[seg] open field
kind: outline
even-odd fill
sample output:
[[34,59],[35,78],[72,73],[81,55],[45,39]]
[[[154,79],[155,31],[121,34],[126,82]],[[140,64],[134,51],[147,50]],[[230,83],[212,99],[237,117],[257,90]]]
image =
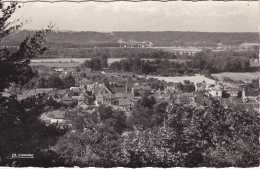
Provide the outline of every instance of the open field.
[[220,80],[222,80],[223,77],[227,77],[237,81],[242,80],[242,81],[247,80],[251,80],[255,78],[259,78],[260,72],[256,72],[242,73],[237,73],[227,72],[229,73],[213,74],[212,75],[212,76],[218,78]]
[[166,47],[164,48],[158,48],[156,49],[160,49],[164,51],[171,52],[199,52],[203,50],[196,48],[176,48],[170,47]]
[[[178,61],[180,63],[186,62],[187,60],[182,59],[184,60],[178,59],[168,59],[169,61],[176,62]],[[149,60],[152,61],[157,59],[141,59],[144,60]],[[162,58],[162,60],[163,60],[163,59]]]
[[75,62],[82,63],[86,60],[88,60],[91,58],[34,58],[36,59],[31,59],[31,61],[32,63],[37,62],[37,63],[42,62],[47,62],[45,63],[50,62],[64,62],[62,63],[69,62]]
[[[43,65],[53,67],[76,67],[78,66],[87,60],[90,60],[90,58],[38,58],[36,59],[31,59],[31,64],[29,65]],[[109,65],[114,62],[117,61],[119,61],[126,58],[108,58],[108,63]],[[169,59],[169,61],[172,61],[177,62],[177,61],[181,63],[186,61],[188,60],[173,59]],[[142,59],[145,60],[149,60],[151,61],[156,59]]]
[[[87,60],[90,60],[90,58],[46,58],[42,59],[32,59],[30,65],[41,65],[53,67],[76,67],[81,65],[79,64],[81,64]],[[112,63],[116,61],[119,61],[125,58],[109,58],[108,61],[109,66]]]
[[37,62],[39,63],[35,62],[30,63],[31,66],[42,66],[57,67],[67,67],[65,68],[70,67],[76,67],[80,66],[81,63],[58,63],[60,62],[55,63],[43,62]]
[[195,76],[184,76],[170,77],[154,76],[147,76],[147,78],[153,77],[151,78],[157,78],[159,80],[163,80],[167,82],[172,82],[176,83],[181,82],[183,83],[185,79],[186,80],[191,80],[189,81],[195,83],[204,81],[208,84],[215,84],[215,81],[204,76],[196,74]]

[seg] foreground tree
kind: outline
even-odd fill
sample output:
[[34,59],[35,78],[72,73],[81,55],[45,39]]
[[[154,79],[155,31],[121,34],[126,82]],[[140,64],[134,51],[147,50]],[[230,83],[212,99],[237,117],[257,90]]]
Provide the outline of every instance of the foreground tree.
[[[65,159],[68,165],[75,165],[83,167],[110,167],[114,166],[129,167],[253,167],[259,165],[259,143],[260,119],[256,111],[248,111],[241,109],[224,108],[219,102],[208,96],[208,102],[211,106],[203,109],[191,107],[192,106],[169,105],[165,102],[159,103],[149,108],[148,100],[140,101],[139,106],[135,107],[133,111],[126,122],[122,112],[115,111],[109,107],[101,106],[96,112],[90,113],[83,111],[72,112],[68,113],[69,119],[72,123],[72,128],[66,135],[61,137],[55,147],[55,152],[61,155],[61,159]],[[117,129],[123,128],[128,123],[128,130],[121,131]]]
[[46,83],[46,86],[50,88],[63,88],[63,87],[65,83],[63,83],[63,82],[59,77],[58,75],[54,74],[53,74],[49,76]]
[[[94,112],[91,114],[87,112],[81,111],[70,112],[66,118],[71,120],[72,126],[68,133],[61,137],[55,147],[55,151],[65,160],[65,165],[69,166],[74,165],[82,167],[112,167],[119,166],[117,158],[117,153],[119,152],[121,143],[120,140],[120,131],[117,131],[117,127],[122,123],[122,121],[118,122],[116,118],[123,120],[122,114],[114,112],[109,110],[110,108],[103,107],[97,111],[100,112]],[[105,109],[110,112],[108,116],[103,114]]]
[[65,82],[63,82],[64,86],[65,89],[75,86],[75,79],[72,75],[69,75],[65,76],[65,77],[63,81]]
[[[5,97],[1,97],[0,100],[1,105],[0,106],[1,109],[0,114],[0,138],[1,136],[0,145],[1,150],[0,153],[1,160],[0,165],[5,165],[12,166],[15,161],[15,166],[26,166],[26,164],[31,165],[40,166],[39,164],[35,163],[38,159],[38,158],[25,162],[18,159],[11,159],[11,155],[14,153],[19,154],[19,153],[26,154],[34,154],[37,148],[42,150],[43,152],[55,143],[55,142],[60,136],[64,134],[66,130],[61,129],[57,126],[51,125],[47,127],[44,122],[39,119],[42,113],[49,111],[50,107],[53,103],[49,102],[47,95],[38,95],[26,99],[19,102],[15,96]],[[42,152],[38,151],[39,159],[41,153]]]
[[[48,110],[48,100],[46,95],[40,95],[32,97],[22,101],[18,101],[15,95],[11,95],[10,97],[3,97],[0,93],[0,160],[1,158],[0,165],[17,166],[56,166],[54,160],[45,156],[52,153],[44,151],[44,149],[48,149],[55,141],[60,136],[65,132],[56,126],[52,126],[47,127],[39,118],[42,113]],[[52,25],[45,30],[38,31],[32,36],[27,36],[18,47],[17,51],[11,52],[6,47],[1,47],[0,52],[0,92],[7,88],[12,84],[23,85],[29,81],[35,75],[29,65],[30,59],[39,55],[44,54],[42,53],[48,49],[44,46],[45,38],[50,32],[52,27]],[[0,20],[0,42],[2,40],[14,31],[22,27],[23,24],[16,25],[18,20],[11,22],[8,21],[18,7],[17,3],[12,3],[8,6],[0,2],[0,11],[1,15]],[[16,159],[10,159],[12,153],[22,153],[26,154],[31,153],[36,155],[34,159],[27,161]],[[42,163],[37,163],[41,158],[44,162]],[[38,146],[38,152],[36,149]]]
[[[1,48],[0,51],[0,91],[2,91],[6,88],[12,83],[20,84],[23,85],[31,79],[34,75],[30,66],[29,65],[31,58],[41,55],[48,48],[44,46],[45,38],[51,31],[52,26],[49,26],[49,28],[41,31],[37,31],[32,37],[28,36],[26,38],[20,45],[17,51],[13,53],[10,53],[7,48]],[[8,20],[17,8],[17,3],[11,3],[11,5],[5,8],[3,3],[0,4],[0,9],[2,16],[0,19],[0,40],[8,36],[8,35],[22,26],[22,24],[14,26],[10,26],[14,23],[8,22]]]
[[137,128],[126,135],[122,144],[120,158],[119,160],[127,167],[145,167],[149,166],[158,167],[254,167],[259,165],[259,144],[260,120],[258,113],[255,111],[249,111],[234,109],[226,109],[220,105],[218,101],[208,98],[208,99],[212,101],[212,107],[205,109],[197,109],[190,107],[183,107],[178,105],[170,106],[169,111],[162,125],[157,128]]

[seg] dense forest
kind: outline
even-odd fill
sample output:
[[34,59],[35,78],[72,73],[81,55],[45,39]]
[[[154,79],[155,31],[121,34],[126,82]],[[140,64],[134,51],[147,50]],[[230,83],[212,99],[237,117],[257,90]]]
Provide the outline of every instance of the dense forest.
[[232,50],[222,51],[217,51],[217,52],[215,51],[213,52],[209,50],[203,50],[203,52],[208,51],[210,51],[211,54],[209,55],[213,55],[217,57],[219,56],[222,57],[241,57],[251,59],[257,59],[259,54],[259,49],[253,49],[255,50],[247,51],[236,51]]
[[258,33],[220,33],[198,32],[180,32],[167,31],[163,32],[115,32],[115,36],[117,36],[123,39],[124,40],[133,39],[139,41],[150,41],[154,43],[154,45],[159,46],[183,46],[187,45],[204,46],[215,46],[219,43],[223,44],[224,45],[239,45],[246,42],[253,42],[257,43],[259,42]]
[[186,63],[173,62],[166,59],[166,60],[157,59],[153,61],[147,60],[141,60],[140,58],[136,58],[132,59],[131,58],[127,58],[120,61],[113,62],[109,67],[110,70],[115,71],[131,72],[137,74],[153,75],[170,76],[190,75],[194,75],[195,72],[198,73],[200,69],[192,69],[188,68]]
[[234,56],[230,55],[230,56],[221,55],[217,56],[216,53],[215,53],[211,51],[205,51],[201,52],[198,52],[191,60],[187,62],[188,67],[192,68],[203,69],[210,71],[210,73],[230,72],[246,72],[253,71],[253,68],[250,67],[250,62],[248,58],[246,58],[239,56]]
[[118,166],[127,167],[201,167],[243,167],[256,166],[259,164],[258,160],[259,144],[258,146],[259,119],[256,112],[247,112],[237,109],[226,109],[220,105],[218,101],[212,100],[209,101],[211,106],[205,109],[196,109],[190,106],[185,107],[181,105],[172,105],[166,102],[159,103],[152,97],[143,97],[134,105],[132,113],[128,117],[121,111],[112,109],[111,107],[101,106],[95,112],[91,113],[80,110],[67,113],[66,119],[72,120],[74,132],[69,132],[60,138],[55,147],[56,153],[69,165],[74,165],[82,167],[94,166],[97,167],[114,167]]
[[189,55],[181,55],[178,53],[174,54],[176,53],[161,50],[157,49],[153,49],[133,48],[91,48],[93,49],[87,48],[72,48],[68,49],[68,48],[64,49],[58,48],[50,48],[49,50],[44,53],[41,57],[66,57],[85,58],[89,58],[106,56],[109,58],[132,58],[136,57],[143,58],[156,58],[169,59],[184,58],[188,56]]
[[[156,46],[179,46],[177,45],[185,46],[189,45],[196,46],[211,46],[212,44],[216,45],[218,43],[233,45],[232,44],[238,45],[245,42],[258,43],[258,38],[257,34],[251,33],[213,33],[191,32],[115,32],[111,33],[89,32],[51,32],[49,36],[45,39],[45,43],[50,46],[46,52],[38,57],[71,57],[84,58],[99,57],[105,55],[109,58],[133,58],[137,57],[142,58],[150,58],[173,59],[180,58],[187,59],[191,57],[187,53],[181,54],[179,52],[175,53],[171,51],[167,51],[162,49],[128,48],[119,48],[118,40],[122,39],[126,41],[133,39],[139,41],[151,41]],[[32,31],[25,30],[21,31],[18,31],[5,37],[1,43],[2,46],[8,46],[10,51],[16,51],[15,46],[18,46],[22,39],[29,35],[32,35]],[[238,52],[232,51],[226,51],[216,52],[216,56],[239,56],[249,58],[258,58],[258,49],[251,51],[242,51]]]
[[[127,41],[131,40],[140,41],[147,41],[151,42],[156,46],[186,46],[190,45],[195,46],[217,46],[217,44],[228,45],[239,45],[243,43],[259,43],[258,33],[219,33],[197,32],[175,32],[171,31],[157,32],[113,32],[109,33],[95,32],[74,32],[70,31],[64,32],[58,31],[60,32],[52,32],[46,40],[46,44],[56,48],[83,48],[106,47],[119,47],[118,40],[123,39],[121,40]],[[28,35],[32,35],[34,31],[22,30],[15,33],[11,34],[2,41],[2,45],[9,46],[17,46],[21,43],[21,39],[23,39]]]
[[212,73],[229,72],[247,72],[254,71],[252,67],[250,67],[250,62],[248,58],[244,58],[239,56],[231,56],[227,57],[222,55],[218,56],[212,51],[204,51],[198,53],[188,61],[180,63],[178,62],[170,61],[167,59],[163,60],[161,59],[157,59],[152,61],[148,60],[142,60],[139,58],[131,58],[123,59],[120,61],[113,62],[109,67],[110,70],[117,71],[121,71],[132,72],[138,74],[152,75],[169,76],[192,75],[196,73],[200,73],[208,76]]
[[[127,116],[121,111],[108,106],[101,106],[91,113],[86,110],[74,109],[66,111],[65,118],[71,125],[63,127],[57,123],[48,125],[40,119],[41,114],[55,110],[66,110],[62,106],[46,94],[39,94],[20,101],[18,100],[16,95],[6,96],[0,94],[0,166],[21,167],[58,167],[62,166],[97,167],[127,167],[131,168],[142,167],[252,167],[259,166],[259,141],[260,121],[258,112],[241,109],[225,108],[217,101],[210,97],[205,93],[200,93],[205,98],[203,107],[196,108],[189,105],[185,106],[178,104],[174,104],[171,97],[170,102],[156,102],[155,97],[143,97],[136,102],[131,113]],[[48,49],[43,43],[53,27],[49,27],[48,29],[36,32],[23,40],[17,52],[11,53],[4,49],[0,49],[0,93],[12,85],[10,84],[24,85],[31,81],[35,74],[29,65],[31,58],[42,54]],[[8,3],[8,6],[0,2],[0,41],[23,25],[10,26],[9,19],[18,7],[16,3]],[[51,76],[48,82],[40,78],[37,85],[55,85],[57,80],[56,76]],[[22,155],[32,154],[34,158],[15,158],[14,154]],[[74,83],[74,79],[68,76],[64,83]]]
[[[5,134],[2,135],[1,144],[5,144],[5,141],[9,141],[7,146],[2,147],[1,157],[5,157],[14,152],[33,152],[35,158],[31,160],[15,159],[8,159],[2,158],[0,165],[25,167],[29,166],[48,167],[62,166],[99,167],[153,167],[254,167],[259,165],[259,118],[257,112],[238,109],[227,109],[221,106],[218,101],[208,97],[207,104],[212,105],[204,109],[196,109],[192,106],[172,105],[166,102],[157,103],[153,97],[144,97],[138,100],[134,106],[131,114],[127,117],[122,111],[114,110],[110,107],[102,106],[92,113],[82,110],[74,110],[66,113],[64,118],[72,123],[72,127],[68,129],[60,129],[56,125],[46,126],[40,122],[38,116],[51,106],[56,109],[62,106],[48,99],[46,95],[42,96],[32,97],[19,102],[13,97],[9,98],[13,106],[0,110],[8,112],[8,117],[5,121],[1,120],[1,127],[5,127]],[[15,124],[17,115],[19,116],[20,122]],[[52,144],[53,149],[47,148],[49,144]],[[8,102],[2,102],[4,106],[9,105]],[[6,127],[12,122],[13,126]],[[33,107],[29,112],[26,109]],[[15,112],[19,110],[19,115]]]
[[[190,55],[186,52],[182,53],[174,51],[168,51],[163,49],[147,48],[58,48],[50,47],[45,53],[37,57],[48,58],[89,58],[102,57],[104,56],[110,58],[134,58],[136,57],[145,59],[155,59],[159,58],[164,59],[184,59],[184,60],[193,58],[194,55]],[[259,50],[257,49],[253,49],[255,50],[241,51],[228,50],[224,51],[214,51],[214,55],[216,56],[227,57],[241,57],[251,59],[257,59],[259,54]],[[8,50],[12,53],[18,50],[16,49],[18,48],[13,47],[9,47]],[[202,50],[203,52],[206,51],[210,51],[208,50]]]

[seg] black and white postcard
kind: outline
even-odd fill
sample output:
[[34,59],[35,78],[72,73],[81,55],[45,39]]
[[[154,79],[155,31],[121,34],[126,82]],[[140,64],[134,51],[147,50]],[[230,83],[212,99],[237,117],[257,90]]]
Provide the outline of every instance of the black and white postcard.
[[137,2],[123,1],[56,1],[49,2],[19,1],[0,1],[0,167],[125,167],[130,168],[153,167],[167,168],[180,167],[248,167],[258,167],[260,158],[259,134],[260,130],[259,101],[259,77],[260,73],[259,42],[259,1],[197,1],[141,1]]

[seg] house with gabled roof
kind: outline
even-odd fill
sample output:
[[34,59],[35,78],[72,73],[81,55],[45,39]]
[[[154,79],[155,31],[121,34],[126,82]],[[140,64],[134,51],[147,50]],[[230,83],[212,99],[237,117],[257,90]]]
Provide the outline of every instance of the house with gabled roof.
[[68,104],[66,105],[72,104],[74,100],[73,101],[72,97],[68,96],[65,96],[63,97],[58,101],[64,104]]
[[221,98],[222,94],[222,89],[214,87],[215,88],[211,88],[210,87],[209,92],[212,96],[213,97],[220,96]]
[[94,90],[96,98],[96,100],[98,105],[102,104],[107,105],[111,105],[112,99],[112,94],[113,94],[111,90],[109,88],[104,85],[100,86],[96,88],[94,88],[95,92]]
[[185,96],[178,95],[178,96],[175,102],[177,104],[182,104],[187,105],[191,102],[190,101],[189,97]]
[[259,93],[260,95],[259,90],[243,90],[242,94],[242,98],[244,102],[259,102]]
[[240,89],[239,88],[231,87],[226,89],[228,90],[227,91],[230,95],[230,97],[237,97],[239,93]]
[[51,117],[50,122],[53,123],[63,123],[64,119],[64,117],[65,111],[62,111],[59,110],[51,112]]
[[127,98],[123,98],[125,99],[121,99],[120,98],[119,103],[118,105],[120,110],[129,111],[131,110],[133,102]]
[[78,99],[78,103],[77,108],[87,109],[89,106],[89,101],[88,97],[87,97],[83,94],[81,94]]
[[134,94],[136,96],[144,96],[145,93],[149,93],[148,94],[152,92],[150,91],[152,91],[150,86],[138,85],[133,85],[132,90],[132,94]]
[[40,94],[44,93],[49,94],[54,94],[57,90],[57,88],[36,88],[38,89],[34,89],[34,93],[36,94]]

